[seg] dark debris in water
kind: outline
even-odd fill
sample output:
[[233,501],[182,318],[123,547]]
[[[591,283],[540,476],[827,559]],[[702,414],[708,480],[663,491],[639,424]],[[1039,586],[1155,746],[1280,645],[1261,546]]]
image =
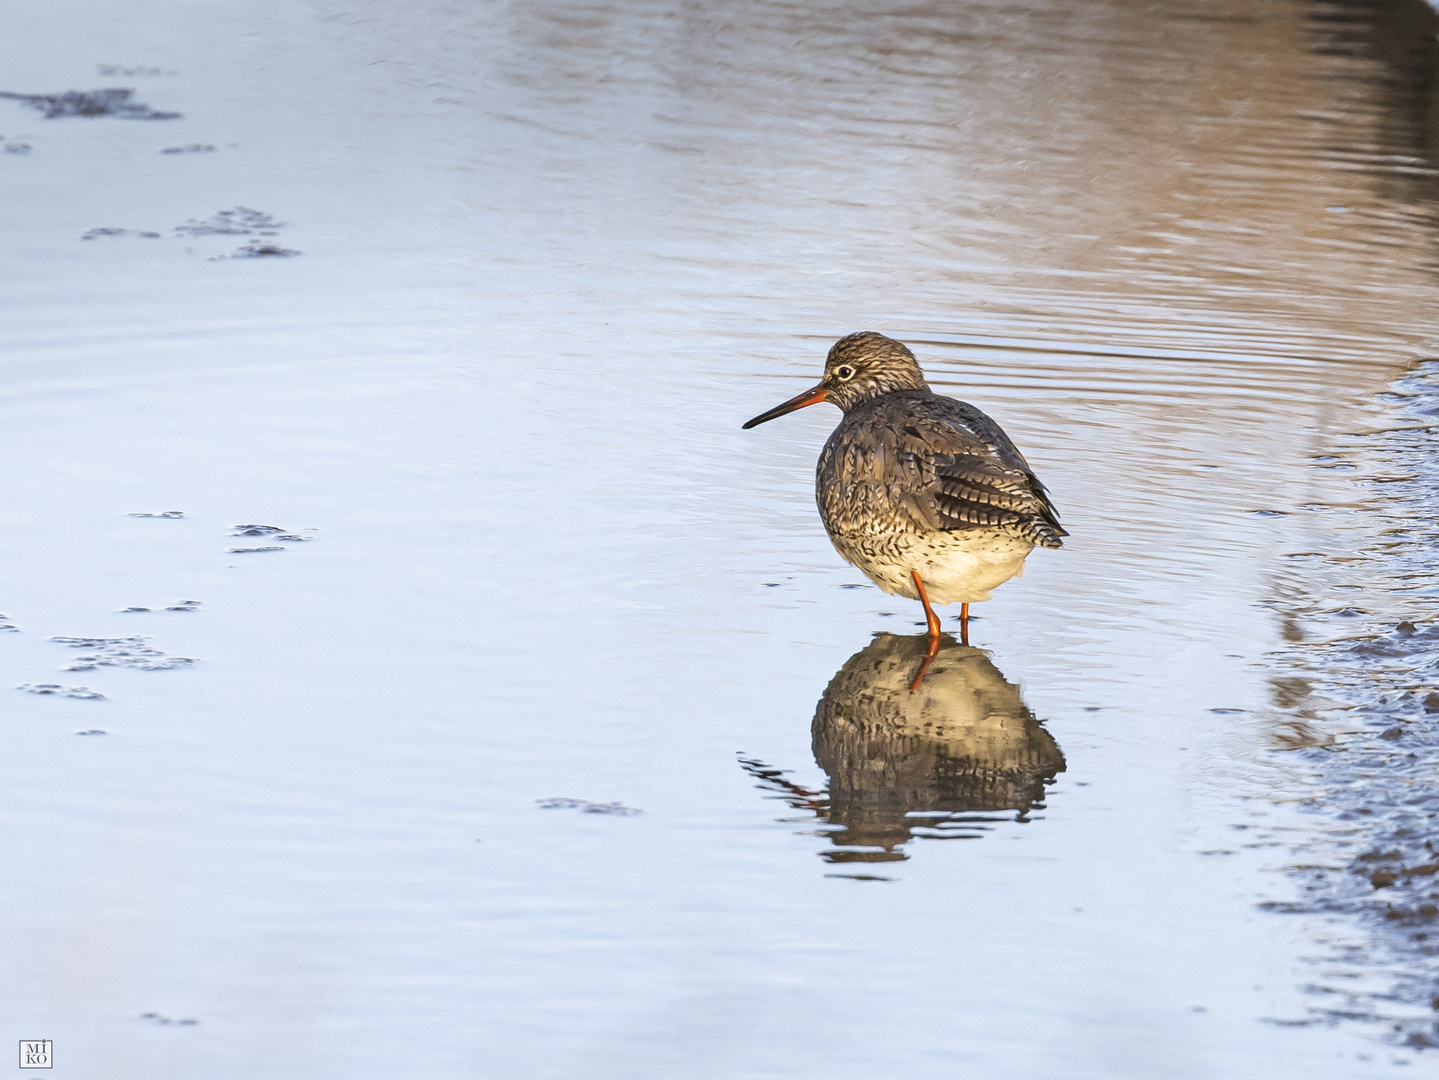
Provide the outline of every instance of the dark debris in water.
[[162,148],[159,152],[168,155],[215,152],[217,148],[211,144],[192,143],[181,145],[171,146]]
[[227,259],[247,259],[272,257],[287,258],[302,255],[301,251],[294,249],[287,249],[273,243],[252,242],[240,247],[230,254],[211,257],[210,261],[217,261]]
[[[163,610],[173,612],[194,612],[201,606],[201,602],[194,600],[183,600],[167,606],[163,606]],[[121,609],[121,613],[147,613],[157,610],[143,606],[131,606]]]
[[195,1026],[200,1023],[198,1019],[190,1018],[171,1018],[156,1012],[147,1012],[138,1018],[163,1026]]
[[25,155],[30,153],[32,149],[31,144],[15,141],[7,141],[0,135],[0,149],[8,154],[21,155]]
[[[258,238],[276,237],[286,224],[261,211],[242,206],[217,212],[204,219],[190,219],[172,229],[177,239],[195,239],[215,236],[234,237],[247,236],[256,237],[230,253],[210,256],[209,261],[233,259],[288,258],[304,254],[299,250],[283,247],[276,241]],[[105,237],[135,236],[150,239],[161,239],[160,232],[128,228],[105,226],[88,229],[81,237],[84,241]],[[214,147],[206,143],[164,148],[161,153],[174,154],[214,151]]]
[[160,234],[155,232],[115,227],[99,227],[87,230],[80,238],[84,240],[92,240],[104,237],[133,236],[150,239],[160,239]]
[[151,671],[176,669],[198,663],[196,659],[168,655],[145,644],[146,638],[139,635],[111,638],[67,637],[51,637],[51,641],[87,652],[63,669],[69,671],[87,671],[102,667],[122,667]]
[[[230,535],[238,537],[253,537],[288,543],[301,543],[311,541],[314,537],[294,533],[277,526],[256,524],[240,524],[233,527],[235,531]],[[256,553],[282,551],[287,549],[279,543],[261,546],[247,547],[233,547],[229,549],[231,553]]]
[[263,537],[279,541],[292,542],[307,542],[315,538],[301,535],[276,526],[248,524],[250,525],[235,525],[232,536]]
[[117,77],[130,78],[140,76],[173,76],[177,72],[156,66],[130,66],[112,63],[97,64],[97,73],[103,77]]
[[557,797],[536,800],[536,805],[543,809],[576,809],[586,813],[606,814],[623,816],[639,814],[641,810],[625,806],[618,802],[598,803],[580,799]]
[[213,235],[277,235],[277,231],[286,223],[276,221],[271,215],[251,208],[241,206],[228,210],[222,210],[203,220],[191,219],[173,229],[178,235],[194,237]]
[[84,686],[66,686],[58,684],[37,683],[27,683],[16,686],[17,690],[39,695],[63,697],[85,700],[104,700],[104,695]]
[[[184,237],[223,236],[242,236],[275,237],[285,225],[268,214],[252,208],[241,206],[220,211],[203,220],[192,219],[175,228],[176,235]],[[228,254],[212,256],[209,261],[232,259],[287,258],[302,255],[300,251],[284,247],[275,241],[252,240]]]
[[69,91],[53,94],[31,94],[11,92],[0,92],[0,98],[16,100],[27,106],[43,113],[46,119],[77,117],[91,118],[106,117],[142,120],[167,120],[181,118],[181,113],[156,110],[147,105],[132,100],[135,90],[128,88],[105,88],[88,91]]
[[183,512],[175,510],[156,513],[142,512],[129,513],[127,516],[134,518],[182,519],[185,516]]

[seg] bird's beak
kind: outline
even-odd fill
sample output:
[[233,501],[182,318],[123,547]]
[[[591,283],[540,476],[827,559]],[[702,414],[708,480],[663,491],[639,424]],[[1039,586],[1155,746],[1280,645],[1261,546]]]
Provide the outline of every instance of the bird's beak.
[[742,425],[742,429],[746,430],[804,407],[826,401],[826,388],[822,384],[809,389],[776,407],[755,417]]

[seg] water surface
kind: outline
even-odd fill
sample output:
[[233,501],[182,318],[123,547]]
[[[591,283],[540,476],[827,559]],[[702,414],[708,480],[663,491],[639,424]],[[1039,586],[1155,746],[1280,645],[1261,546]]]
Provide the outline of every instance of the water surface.
[[[1311,955],[1324,915],[1265,912],[1303,894],[1272,835],[1320,838],[1311,729],[1274,705],[1275,679],[1297,677],[1278,598],[1371,518],[1302,511],[1362,501],[1335,443],[1391,422],[1383,388],[1434,349],[1432,19],[1417,3],[1142,3],[446,3],[116,4],[16,4],[0,44],[6,92],[44,95],[122,83],[167,120],[56,117],[0,100],[0,135],[31,150],[3,156],[3,474],[0,670],[9,684],[83,686],[104,699],[5,691],[6,862],[5,1005],[16,1038],[49,1038],[73,1076],[748,1077],[1300,1077],[1416,1073],[1430,1057],[1364,1027],[1312,1025]],[[908,341],[937,386],[995,415],[1053,491],[1073,537],[999,592],[927,701],[963,730],[892,745],[846,726],[854,694],[889,695],[883,650],[912,648],[917,612],[869,587],[830,550],[812,505],[812,463],[835,414],[816,408],[745,434],[740,422],[811,383],[835,337],[872,328]],[[55,639],[139,636],[182,668],[91,667]],[[232,258],[253,243],[302,254]]]

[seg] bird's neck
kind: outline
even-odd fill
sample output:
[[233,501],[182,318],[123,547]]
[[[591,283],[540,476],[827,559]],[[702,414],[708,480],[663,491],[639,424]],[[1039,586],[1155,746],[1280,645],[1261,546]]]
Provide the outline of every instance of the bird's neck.
[[902,392],[931,392],[930,388],[921,376],[912,378],[904,377],[885,378],[867,386],[849,401],[841,403],[843,409],[847,411],[890,394]]

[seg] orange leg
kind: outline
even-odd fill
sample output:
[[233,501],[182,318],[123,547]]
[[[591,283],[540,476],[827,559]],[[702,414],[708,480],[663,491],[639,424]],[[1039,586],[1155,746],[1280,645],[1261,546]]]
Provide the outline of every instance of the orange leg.
[[941,632],[941,627],[939,618],[934,611],[928,599],[926,590],[923,581],[917,571],[910,571],[925,613],[928,633],[932,642],[937,642]]
[[961,643],[966,646],[970,645],[968,636],[969,630],[969,604],[964,602],[961,606],[960,622],[961,620]]
[[918,689],[933,660],[939,651],[941,643],[941,632],[940,621],[930,604],[922,579],[916,571],[910,571],[926,615],[926,621],[929,638],[928,647],[923,661],[909,687],[911,692]]

